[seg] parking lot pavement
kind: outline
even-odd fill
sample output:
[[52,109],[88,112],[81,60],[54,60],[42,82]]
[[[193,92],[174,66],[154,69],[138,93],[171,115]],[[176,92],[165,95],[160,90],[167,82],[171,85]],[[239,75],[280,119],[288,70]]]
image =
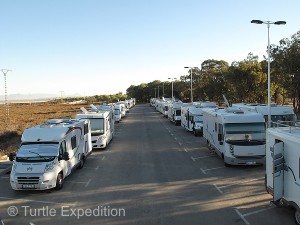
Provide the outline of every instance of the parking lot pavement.
[[5,160],[0,160],[0,175],[9,173],[11,171],[12,163],[11,161]]

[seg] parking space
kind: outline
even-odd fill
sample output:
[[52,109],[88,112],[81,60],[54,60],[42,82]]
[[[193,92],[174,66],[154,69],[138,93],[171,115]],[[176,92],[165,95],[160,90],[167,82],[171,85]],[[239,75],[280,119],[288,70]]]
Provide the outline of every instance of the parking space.
[[180,126],[175,126],[167,120],[161,120],[163,125],[174,139],[180,145],[182,150],[186,152],[191,159],[191,163],[194,163],[199,169],[199,173],[201,173],[208,178],[212,178],[212,182],[207,182],[211,187],[215,189],[219,199],[226,207],[230,207],[238,216],[243,223],[247,225],[256,224],[293,224],[293,216],[291,210],[277,207],[270,203],[273,197],[267,193],[264,186],[265,178],[265,165],[255,166],[234,166],[226,167],[222,159],[213,151],[207,147],[205,139],[202,137],[195,137],[192,133],[184,131],[186,130]]

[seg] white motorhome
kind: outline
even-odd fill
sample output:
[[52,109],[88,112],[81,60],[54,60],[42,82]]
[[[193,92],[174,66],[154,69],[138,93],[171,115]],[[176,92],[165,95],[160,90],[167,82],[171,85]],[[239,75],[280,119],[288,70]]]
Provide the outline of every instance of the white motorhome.
[[296,223],[300,225],[300,154],[300,127],[291,126],[287,126],[283,124],[276,124],[281,127],[276,127],[274,122],[274,126],[267,129],[266,136],[266,181],[265,183],[267,191],[273,196],[273,202],[276,205],[293,207],[295,211],[294,215]]
[[121,121],[122,117],[121,113],[122,109],[122,106],[118,104],[117,103],[114,107],[114,118],[115,122],[119,122],[118,123]]
[[63,186],[64,180],[76,167],[82,168],[86,158],[92,151],[91,143],[90,120],[58,119],[52,119],[43,124],[26,129],[23,133],[21,139],[21,144],[14,158],[11,154],[10,159],[13,163],[12,170],[10,176],[10,181],[11,187],[15,190],[42,190],[55,188],[60,190]]
[[82,108],[83,113],[81,114],[77,114],[76,117],[78,119],[86,119],[90,120],[91,128],[92,147],[95,149],[105,149],[113,138],[114,130],[114,117],[111,111],[88,111],[83,109],[85,108]]
[[181,126],[185,128],[188,132],[189,131],[193,132],[195,136],[204,134],[203,133],[203,115],[202,108],[200,108],[195,105],[192,105],[188,106],[182,106],[181,109]]
[[243,112],[242,110],[235,108],[226,108],[224,109],[203,109],[203,136],[206,140],[209,147],[213,148],[218,155],[224,160],[225,166],[232,165],[248,165],[263,164],[265,160],[265,120],[261,114],[254,112]]
[[187,103],[183,103],[180,101],[178,102],[173,102],[169,104],[168,111],[168,119],[176,125],[182,124],[181,123],[181,108],[183,105],[187,105]]
[[[296,120],[296,116],[291,107],[287,106],[283,106],[271,104],[271,108],[270,106],[271,112],[271,118],[272,122],[285,121],[294,121]],[[231,107],[237,107],[243,110],[244,111],[252,111],[260,113],[264,116],[266,122],[268,122],[268,105],[264,104],[248,103],[236,103],[231,105],[233,106]]]
[[115,104],[115,107],[118,106],[120,107],[121,117],[122,118],[124,118],[126,116],[127,110],[127,109],[124,103],[118,102]]

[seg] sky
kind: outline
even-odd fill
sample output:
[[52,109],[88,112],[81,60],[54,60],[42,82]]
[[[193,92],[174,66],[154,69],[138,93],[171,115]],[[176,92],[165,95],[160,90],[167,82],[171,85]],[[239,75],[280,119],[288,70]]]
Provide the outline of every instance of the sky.
[[[169,77],[177,78],[188,73],[188,69],[184,69],[185,66],[200,67],[202,62],[208,59],[225,60],[230,64],[234,61],[241,61],[245,59],[249,52],[259,56],[259,60],[263,60],[263,55],[267,55],[267,25],[250,24],[251,20],[256,19],[267,21],[285,20],[287,24],[283,26],[271,25],[270,30],[270,44],[279,44],[280,39],[289,38],[300,29],[300,0],[294,0],[225,0],[69,0],[0,0],[0,69],[8,69],[13,70],[7,73],[7,88],[8,94],[52,94],[66,97],[74,95],[87,96],[105,94],[126,93],[126,89],[131,85],[138,85],[156,80],[167,81]],[[0,96],[5,94],[4,76],[0,74]]]

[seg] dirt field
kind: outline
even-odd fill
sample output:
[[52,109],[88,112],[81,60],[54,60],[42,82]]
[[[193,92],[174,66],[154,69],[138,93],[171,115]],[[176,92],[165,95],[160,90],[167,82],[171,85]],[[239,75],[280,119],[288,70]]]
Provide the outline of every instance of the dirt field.
[[45,122],[49,119],[54,118],[63,118],[70,117],[74,118],[75,114],[80,112],[80,107],[90,108],[86,105],[80,104],[81,105],[67,104],[34,103],[30,104],[9,104],[9,117],[6,122],[6,114],[5,105],[0,105],[0,111],[1,115],[0,120],[0,157],[7,154],[11,152],[15,152],[19,146],[20,142],[21,135],[25,129],[41,123]]

